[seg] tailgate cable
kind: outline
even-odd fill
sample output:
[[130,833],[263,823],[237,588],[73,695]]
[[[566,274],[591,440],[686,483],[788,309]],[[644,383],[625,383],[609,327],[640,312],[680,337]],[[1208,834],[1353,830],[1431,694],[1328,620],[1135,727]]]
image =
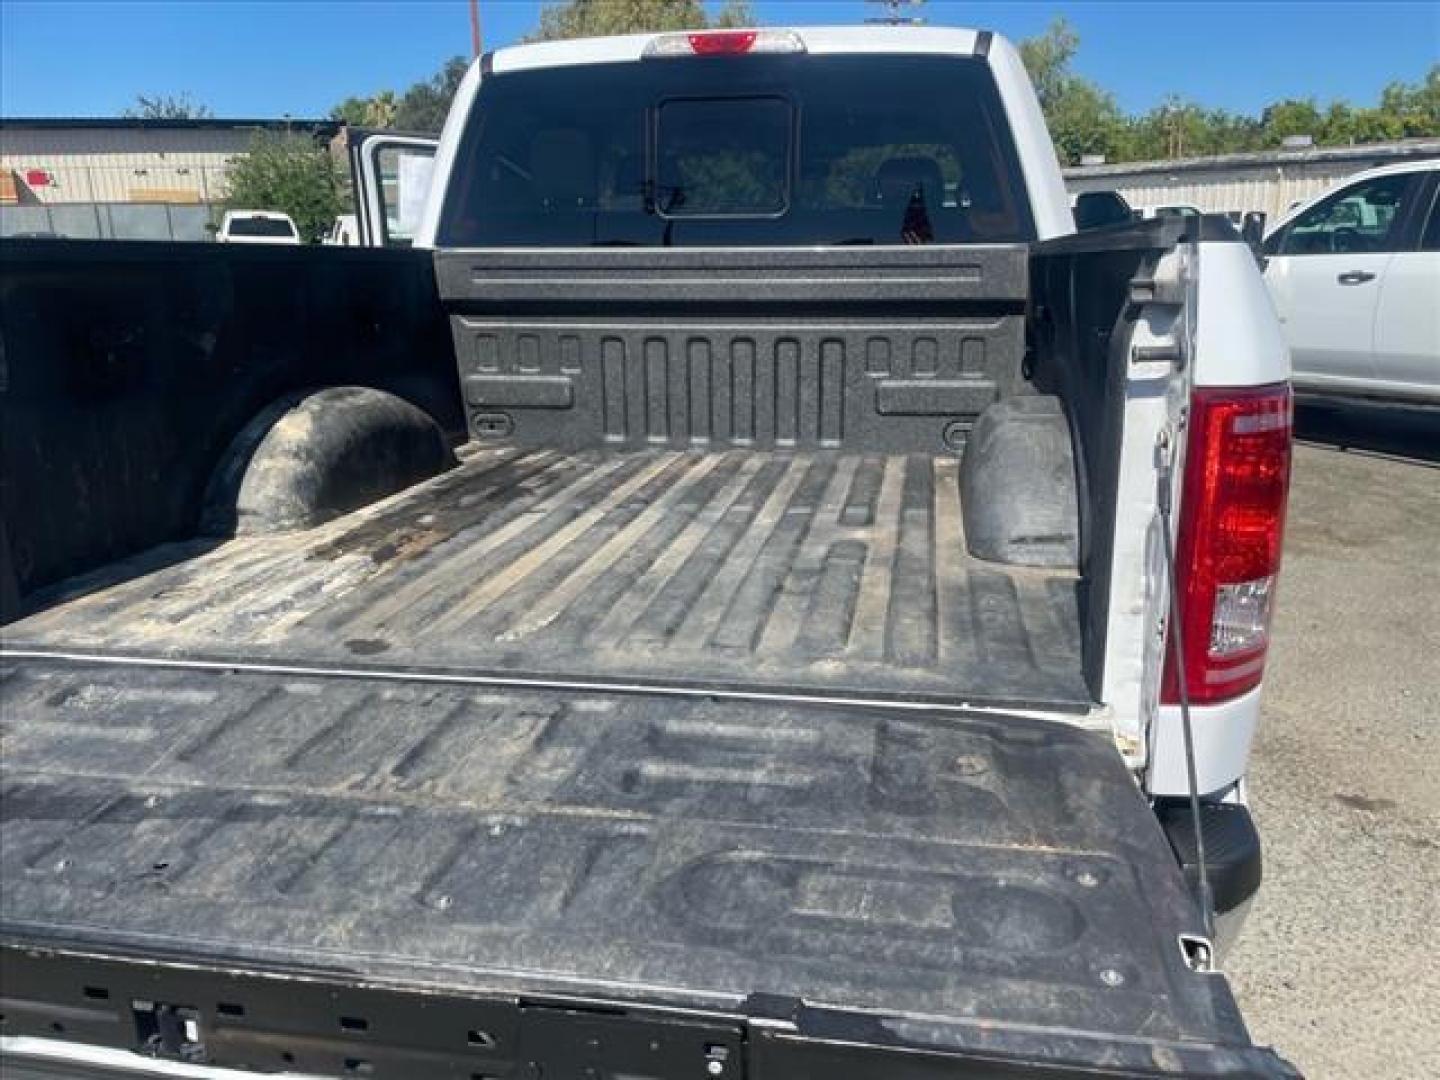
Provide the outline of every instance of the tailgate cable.
[[1161,434],[1157,500],[1170,598],[1170,614],[1167,620],[1167,648],[1173,653],[1186,764],[1188,797],[1194,834],[1197,869],[1195,891],[1206,935],[1214,942],[1214,903],[1208,875],[1202,820],[1184,648],[1182,620],[1175,614],[1179,595],[1172,532],[1172,446],[1169,432],[1164,430]]

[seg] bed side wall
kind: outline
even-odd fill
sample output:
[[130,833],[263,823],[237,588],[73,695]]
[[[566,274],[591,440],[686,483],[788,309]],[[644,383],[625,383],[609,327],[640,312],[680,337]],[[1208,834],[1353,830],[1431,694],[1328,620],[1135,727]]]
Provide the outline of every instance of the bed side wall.
[[450,340],[428,253],[202,244],[33,240],[0,243],[0,516],[3,520],[3,618],[12,619],[38,589],[158,544],[194,536],[206,484],[220,456],[248,420],[282,394],[304,387],[363,385],[389,390],[427,410],[451,433],[462,429]]

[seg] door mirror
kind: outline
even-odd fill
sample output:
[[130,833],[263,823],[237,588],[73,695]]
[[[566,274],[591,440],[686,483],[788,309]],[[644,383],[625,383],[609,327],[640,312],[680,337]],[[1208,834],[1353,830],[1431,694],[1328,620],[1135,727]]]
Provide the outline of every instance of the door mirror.
[[1074,215],[1077,230],[1083,231],[1128,223],[1132,221],[1131,207],[1119,193],[1114,191],[1083,192],[1075,198]]

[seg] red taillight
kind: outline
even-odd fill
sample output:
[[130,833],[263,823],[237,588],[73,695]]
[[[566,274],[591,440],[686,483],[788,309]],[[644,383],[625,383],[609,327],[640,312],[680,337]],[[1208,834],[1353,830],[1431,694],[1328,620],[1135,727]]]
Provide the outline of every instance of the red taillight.
[[[1177,596],[1173,616],[1182,626],[1186,680],[1191,703],[1209,703],[1230,699],[1258,685],[1262,677],[1281,551],[1291,461],[1292,401],[1288,383],[1252,388],[1196,388],[1192,400],[1176,556]],[[1179,702],[1179,681],[1172,640],[1168,653],[1161,700],[1171,704]]]
[[796,31],[779,29],[736,30],[669,33],[656,35],[646,45],[642,54],[646,59],[753,54],[802,54],[806,51],[803,41]]
[[51,185],[52,177],[48,171],[40,169],[30,169],[24,173],[26,185],[32,188]]
[[691,33],[687,35],[691,51],[697,55],[729,55],[749,52],[755,44],[758,32],[751,30],[744,31],[730,31]]

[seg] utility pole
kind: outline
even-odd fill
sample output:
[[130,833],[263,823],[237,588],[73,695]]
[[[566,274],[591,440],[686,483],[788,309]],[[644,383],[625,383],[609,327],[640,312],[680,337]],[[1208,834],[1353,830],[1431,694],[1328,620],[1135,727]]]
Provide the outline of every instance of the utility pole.
[[885,16],[867,18],[866,23],[892,25],[922,25],[925,21],[923,16],[901,15],[902,7],[920,8],[926,0],[866,0],[867,3],[882,4],[887,8]]
[[482,52],[482,44],[481,25],[479,9],[479,0],[469,0],[469,8],[473,56],[478,59]]

